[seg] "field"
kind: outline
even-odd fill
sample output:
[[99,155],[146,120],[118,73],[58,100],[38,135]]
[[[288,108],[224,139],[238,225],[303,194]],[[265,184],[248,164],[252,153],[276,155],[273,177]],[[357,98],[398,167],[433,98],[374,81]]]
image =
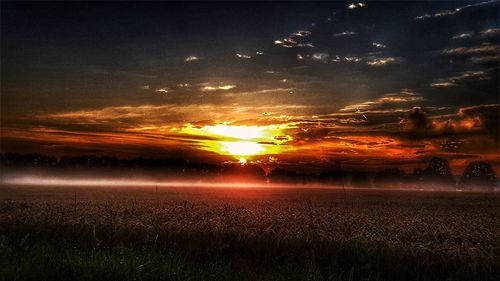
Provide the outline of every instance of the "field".
[[0,280],[495,280],[500,274],[500,193],[437,192],[278,188],[162,188],[86,187],[2,186],[0,190]]

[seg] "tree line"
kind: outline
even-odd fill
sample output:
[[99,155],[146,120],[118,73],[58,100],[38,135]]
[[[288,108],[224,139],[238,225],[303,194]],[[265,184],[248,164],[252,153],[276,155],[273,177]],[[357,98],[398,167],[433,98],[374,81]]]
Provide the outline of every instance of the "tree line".
[[90,155],[54,157],[37,154],[28,154],[6,153],[0,155],[0,168],[4,171],[15,171],[42,170],[60,173],[71,172],[99,171],[105,173],[112,171],[134,171],[157,174],[158,175],[183,177],[193,179],[248,180],[278,184],[299,184],[303,185],[316,184],[355,187],[399,188],[423,188],[485,190],[492,190],[497,187],[497,178],[491,164],[481,161],[470,162],[458,180],[452,173],[447,160],[439,157],[433,157],[425,169],[416,168],[412,173],[408,174],[398,168],[387,168],[375,173],[343,170],[339,165],[334,166],[328,171],[323,171],[318,174],[307,174],[285,169],[278,167],[267,173],[260,166],[253,164],[227,163],[219,165],[195,162],[184,159],[162,159],[144,158],[122,159],[112,156],[98,156]]

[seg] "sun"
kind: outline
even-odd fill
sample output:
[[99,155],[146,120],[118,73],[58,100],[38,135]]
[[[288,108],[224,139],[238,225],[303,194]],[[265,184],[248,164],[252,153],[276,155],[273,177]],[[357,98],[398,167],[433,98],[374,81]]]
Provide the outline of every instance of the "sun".
[[237,156],[247,156],[256,155],[260,153],[265,151],[265,149],[262,144],[257,143],[249,141],[235,141],[233,142],[219,142],[221,143],[223,147],[221,150],[222,152],[226,152],[232,155]]
[[181,128],[181,133],[197,136],[202,136],[207,139],[201,139],[198,141],[200,149],[215,152],[222,155],[230,155],[240,160],[244,158],[246,162],[248,159],[241,156],[249,157],[268,154],[278,154],[291,149],[286,143],[293,138],[286,134],[286,130],[292,128],[288,125],[230,125],[226,124],[210,125],[199,127],[195,127],[189,124]]

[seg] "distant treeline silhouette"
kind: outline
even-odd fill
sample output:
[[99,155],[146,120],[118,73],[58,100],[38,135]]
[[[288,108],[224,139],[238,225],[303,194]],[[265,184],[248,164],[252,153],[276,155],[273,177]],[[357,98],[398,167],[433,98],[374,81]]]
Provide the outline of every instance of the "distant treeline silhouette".
[[90,172],[129,171],[150,172],[168,177],[173,176],[200,180],[209,178],[253,180],[278,184],[317,184],[352,187],[363,187],[392,188],[402,189],[409,188],[463,189],[474,190],[492,190],[497,187],[497,179],[494,171],[489,163],[478,161],[469,163],[460,178],[456,179],[451,172],[448,161],[438,157],[433,157],[425,169],[415,168],[412,174],[408,174],[398,168],[387,168],[375,173],[360,171],[350,171],[344,170],[337,164],[328,171],[323,171],[318,174],[306,174],[284,169],[279,167],[267,173],[260,166],[253,164],[226,163],[223,165],[219,165],[195,162],[183,159],[159,159],[145,158],[121,159],[111,156],[95,156],[91,155],[54,157],[37,154],[0,153],[0,169],[7,171],[18,171],[39,170],[61,172]]

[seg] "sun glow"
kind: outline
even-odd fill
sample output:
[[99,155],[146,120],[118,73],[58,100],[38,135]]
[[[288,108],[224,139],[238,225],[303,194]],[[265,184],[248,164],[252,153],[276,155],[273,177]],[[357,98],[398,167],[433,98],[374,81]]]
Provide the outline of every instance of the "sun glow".
[[288,125],[267,125],[263,126],[233,125],[222,124],[199,127],[195,127],[190,124],[185,126],[181,129],[181,133],[205,137],[206,139],[200,140],[200,149],[211,151],[224,155],[232,155],[238,159],[242,156],[252,156],[270,154],[278,154],[291,148],[285,143],[292,138],[285,134],[286,129],[293,128]]
[[239,160],[239,161],[241,165],[245,165],[247,162],[247,160],[243,157],[242,156]]
[[234,142],[219,142],[221,143],[223,147],[221,150],[235,156],[244,156],[255,155],[260,154],[260,153],[265,151],[265,150],[262,144],[257,143],[248,141],[236,141]]

